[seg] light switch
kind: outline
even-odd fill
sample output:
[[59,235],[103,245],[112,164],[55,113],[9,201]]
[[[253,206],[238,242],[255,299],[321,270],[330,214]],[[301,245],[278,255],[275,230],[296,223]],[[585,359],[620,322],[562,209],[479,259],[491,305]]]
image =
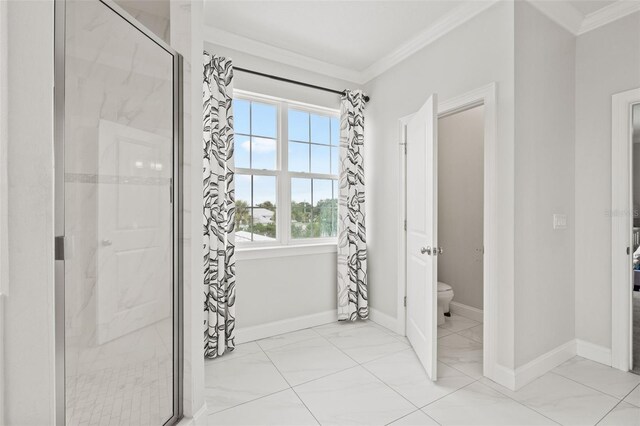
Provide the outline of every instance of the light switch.
[[553,229],[555,230],[562,229],[566,229],[567,227],[567,215],[565,214],[553,214]]

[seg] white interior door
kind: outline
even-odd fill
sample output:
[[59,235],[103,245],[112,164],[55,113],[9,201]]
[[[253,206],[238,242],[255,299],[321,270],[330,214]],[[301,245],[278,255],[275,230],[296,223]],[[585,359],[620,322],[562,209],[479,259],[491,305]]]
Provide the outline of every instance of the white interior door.
[[433,94],[407,124],[406,131],[407,161],[406,166],[407,178],[407,248],[407,294],[406,331],[407,337],[431,380],[437,380],[437,220],[437,95]]

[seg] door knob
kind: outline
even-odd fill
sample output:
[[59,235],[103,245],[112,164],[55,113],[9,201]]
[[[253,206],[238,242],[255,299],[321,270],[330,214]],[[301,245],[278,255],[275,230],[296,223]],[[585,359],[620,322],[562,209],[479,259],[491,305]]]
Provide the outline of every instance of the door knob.
[[432,254],[432,250],[430,246],[426,247],[422,247],[420,250],[421,254],[426,254],[430,255]]
[[443,249],[442,247],[438,247],[438,254],[443,254]]

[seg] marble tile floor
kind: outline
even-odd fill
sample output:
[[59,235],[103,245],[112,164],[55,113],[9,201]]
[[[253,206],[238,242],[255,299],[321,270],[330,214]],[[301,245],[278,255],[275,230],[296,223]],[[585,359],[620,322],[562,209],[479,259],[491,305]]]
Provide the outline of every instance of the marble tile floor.
[[640,425],[640,376],[622,372],[579,357],[575,357],[514,393],[482,376],[482,324],[454,314],[438,331],[439,360],[438,365],[439,379],[436,383],[429,380],[405,338],[370,321],[344,324],[329,324],[240,345],[231,353],[219,359],[205,361],[205,381],[209,425],[539,425]]

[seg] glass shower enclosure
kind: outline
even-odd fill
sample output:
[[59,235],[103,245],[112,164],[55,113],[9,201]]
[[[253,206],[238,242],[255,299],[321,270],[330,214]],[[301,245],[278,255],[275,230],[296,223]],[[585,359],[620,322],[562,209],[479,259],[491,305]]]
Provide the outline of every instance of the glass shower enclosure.
[[175,423],[181,415],[181,267],[178,246],[181,233],[179,184],[181,147],[181,56],[110,0],[67,0],[56,2],[55,20],[56,122],[55,158],[56,164],[56,348],[57,424],[114,424],[158,425]]

